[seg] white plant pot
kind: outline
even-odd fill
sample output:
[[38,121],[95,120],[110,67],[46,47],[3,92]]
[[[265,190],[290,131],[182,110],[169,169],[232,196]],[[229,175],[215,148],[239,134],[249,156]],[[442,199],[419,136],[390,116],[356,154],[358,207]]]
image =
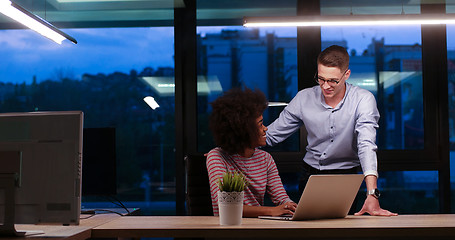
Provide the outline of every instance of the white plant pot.
[[243,205],[244,192],[224,192],[218,191],[218,201],[219,213],[220,225],[241,225],[242,221]]

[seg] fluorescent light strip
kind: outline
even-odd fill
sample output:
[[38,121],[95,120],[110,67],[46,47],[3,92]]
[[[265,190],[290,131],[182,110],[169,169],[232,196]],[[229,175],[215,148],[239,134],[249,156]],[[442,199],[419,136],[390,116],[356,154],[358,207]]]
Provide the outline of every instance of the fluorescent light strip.
[[29,12],[18,5],[8,0],[0,0],[0,12],[9,17],[44,36],[50,39],[59,44],[61,44],[63,40],[67,39],[76,44],[77,42],[74,38],[64,33],[46,21],[35,15]]
[[286,106],[289,104],[285,102],[269,102],[268,105],[270,107],[282,106]]
[[321,21],[319,22],[298,22],[276,23],[271,22],[257,23],[247,23],[243,25],[246,27],[288,27],[295,26],[299,27],[320,26],[361,26],[384,25],[418,25],[425,24],[429,25],[434,24],[432,25],[439,24],[455,24],[455,20],[448,20],[446,21],[424,21],[420,22],[410,21],[366,21],[360,22],[350,21],[328,22]]
[[332,15],[322,16],[312,16],[290,17],[258,17],[244,18],[244,27],[286,27],[295,26],[300,27],[323,26],[366,26],[389,25],[426,25],[449,24],[455,24],[455,15],[451,14],[419,14],[401,15],[398,14],[394,15],[346,15],[336,16]]

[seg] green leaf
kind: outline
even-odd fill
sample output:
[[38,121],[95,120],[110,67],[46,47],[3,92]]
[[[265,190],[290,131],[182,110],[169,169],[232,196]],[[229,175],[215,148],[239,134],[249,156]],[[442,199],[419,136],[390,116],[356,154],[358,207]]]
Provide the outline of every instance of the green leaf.
[[219,179],[218,184],[220,191],[231,192],[240,192],[244,191],[248,184],[248,182],[245,176],[240,172],[234,171],[236,172],[230,172],[228,171],[223,174],[222,178]]

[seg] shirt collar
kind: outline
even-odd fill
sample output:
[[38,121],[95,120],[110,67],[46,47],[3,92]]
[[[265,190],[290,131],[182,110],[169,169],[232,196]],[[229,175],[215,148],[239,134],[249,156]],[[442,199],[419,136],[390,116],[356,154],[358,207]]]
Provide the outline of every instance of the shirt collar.
[[351,90],[352,86],[352,85],[346,82],[345,81],[346,90],[343,98],[338,105],[334,108],[333,108],[327,104],[326,103],[324,97],[323,93],[322,95],[322,90],[320,86],[315,86],[319,89],[318,90],[320,97],[320,101],[323,107],[327,108],[328,109],[339,110],[343,105],[347,96],[349,91]]

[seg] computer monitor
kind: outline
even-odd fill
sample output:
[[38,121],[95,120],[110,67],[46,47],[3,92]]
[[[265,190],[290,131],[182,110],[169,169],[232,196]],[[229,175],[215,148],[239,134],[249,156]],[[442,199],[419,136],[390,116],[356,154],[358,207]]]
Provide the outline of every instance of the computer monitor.
[[84,180],[82,183],[82,201],[84,201],[84,197],[103,196],[114,196],[117,194],[116,149],[116,135],[115,128],[108,128],[84,128],[83,135],[83,157],[84,161],[82,173],[82,177]]
[[[6,176],[9,169],[15,171],[15,183],[14,224],[25,224],[48,223],[68,225],[75,225],[79,224],[81,205],[81,182],[83,135],[83,113],[79,111],[54,111],[52,112],[8,113],[0,113],[0,153],[9,157],[4,157],[1,164],[10,165],[8,168],[0,168],[0,175]],[[5,220],[5,194],[0,194],[0,221]],[[15,158],[14,152],[19,153]],[[19,161],[19,171],[17,166]]]

